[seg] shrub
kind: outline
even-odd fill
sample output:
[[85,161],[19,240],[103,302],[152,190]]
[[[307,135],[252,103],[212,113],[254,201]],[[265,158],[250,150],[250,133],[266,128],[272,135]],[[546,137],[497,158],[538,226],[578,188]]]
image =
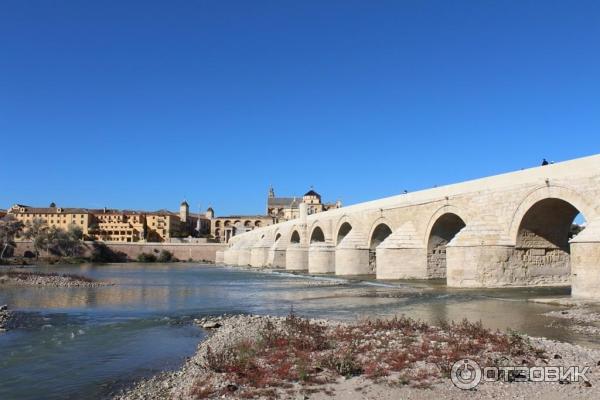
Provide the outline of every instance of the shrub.
[[110,248],[105,244],[101,242],[93,242],[92,244],[93,248],[90,257],[91,262],[100,263],[104,263],[127,262],[127,255],[122,252],[115,251]]
[[171,252],[163,249],[164,250],[161,250],[159,255],[158,256],[157,261],[160,262],[167,262],[176,261],[176,260]]
[[150,253],[141,253],[137,256],[137,260],[138,262],[147,263],[157,262],[157,258],[154,254]]

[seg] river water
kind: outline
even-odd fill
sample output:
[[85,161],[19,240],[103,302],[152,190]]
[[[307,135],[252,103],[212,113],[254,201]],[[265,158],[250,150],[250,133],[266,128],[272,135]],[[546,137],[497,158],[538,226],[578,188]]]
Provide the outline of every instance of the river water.
[[113,282],[114,286],[94,288],[0,287],[0,304],[7,304],[21,315],[20,327],[0,335],[0,399],[64,399],[103,398],[136,379],[180,366],[206,334],[191,321],[202,316],[226,313],[289,314],[291,307],[299,315],[347,320],[378,316],[405,315],[435,323],[441,320],[481,320],[487,327],[512,330],[600,348],[600,338],[576,334],[567,329],[569,322],[550,318],[541,314],[560,307],[526,301],[533,298],[568,297],[567,288],[543,288],[488,290],[454,290],[445,288],[441,282],[377,282],[358,279],[346,280],[333,277],[318,278],[282,273],[271,273],[194,264],[130,264],[31,267],[32,270],[75,273]]

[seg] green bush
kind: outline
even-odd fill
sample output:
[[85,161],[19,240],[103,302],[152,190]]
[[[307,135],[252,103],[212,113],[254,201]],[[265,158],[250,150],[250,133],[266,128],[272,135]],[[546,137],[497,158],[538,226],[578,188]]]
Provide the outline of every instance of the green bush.
[[154,254],[150,253],[142,253],[137,256],[137,261],[139,262],[148,263],[155,262],[157,261],[157,257]]
[[175,261],[175,260],[172,253],[166,250],[161,250],[157,260],[159,262],[168,262]]

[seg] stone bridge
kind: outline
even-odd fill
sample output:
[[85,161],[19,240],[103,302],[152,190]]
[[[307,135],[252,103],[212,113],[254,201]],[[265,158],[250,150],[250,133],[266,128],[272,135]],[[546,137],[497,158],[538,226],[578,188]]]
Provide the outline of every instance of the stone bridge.
[[[564,162],[386,198],[311,215],[302,210],[299,219],[262,228],[233,237],[225,251],[217,255],[225,264],[305,270],[311,273],[334,273],[338,275],[373,275],[378,279],[445,279],[450,287],[479,287],[571,285],[573,297],[600,298],[600,155]],[[571,224],[579,213],[585,218],[586,226],[579,234]]]

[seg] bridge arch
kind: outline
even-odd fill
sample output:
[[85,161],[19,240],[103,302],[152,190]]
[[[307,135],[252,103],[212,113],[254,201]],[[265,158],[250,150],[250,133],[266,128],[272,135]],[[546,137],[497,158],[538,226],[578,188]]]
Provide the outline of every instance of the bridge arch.
[[519,204],[512,217],[508,235],[512,244],[517,245],[518,238],[521,222],[528,211],[537,203],[542,200],[549,199],[556,199],[561,200],[570,204],[575,208],[589,221],[598,218],[598,212],[587,199],[572,189],[562,186],[540,186],[529,193]]
[[310,243],[325,242],[325,236],[323,231],[320,226],[316,225],[313,229],[310,236]]
[[299,233],[297,229],[294,229],[291,234],[290,239],[290,243],[295,244],[299,244],[301,240],[300,234]]
[[[570,282],[571,270],[571,252],[569,240],[579,232],[581,228],[574,230],[573,222],[579,213],[585,218],[589,218],[590,213],[594,214],[595,210],[580,196],[575,192],[563,187],[546,187],[532,192],[520,206],[511,225],[511,241],[514,239],[515,247],[511,260],[511,267],[525,275],[528,283],[561,284],[566,284]],[[512,231],[516,227],[516,232]]]
[[347,215],[343,215],[338,221],[334,233],[334,242],[336,246],[340,243],[353,228],[354,227],[354,223]]
[[436,210],[429,219],[423,242],[426,246],[427,250],[427,278],[446,278],[446,246],[456,235],[459,231],[467,225],[469,221],[469,217],[466,211],[452,204],[445,204]]
[[376,220],[373,224],[370,233],[368,237],[369,259],[369,268],[372,273],[375,273],[377,269],[376,249],[388,236],[392,234],[392,224],[386,219],[382,217]]

